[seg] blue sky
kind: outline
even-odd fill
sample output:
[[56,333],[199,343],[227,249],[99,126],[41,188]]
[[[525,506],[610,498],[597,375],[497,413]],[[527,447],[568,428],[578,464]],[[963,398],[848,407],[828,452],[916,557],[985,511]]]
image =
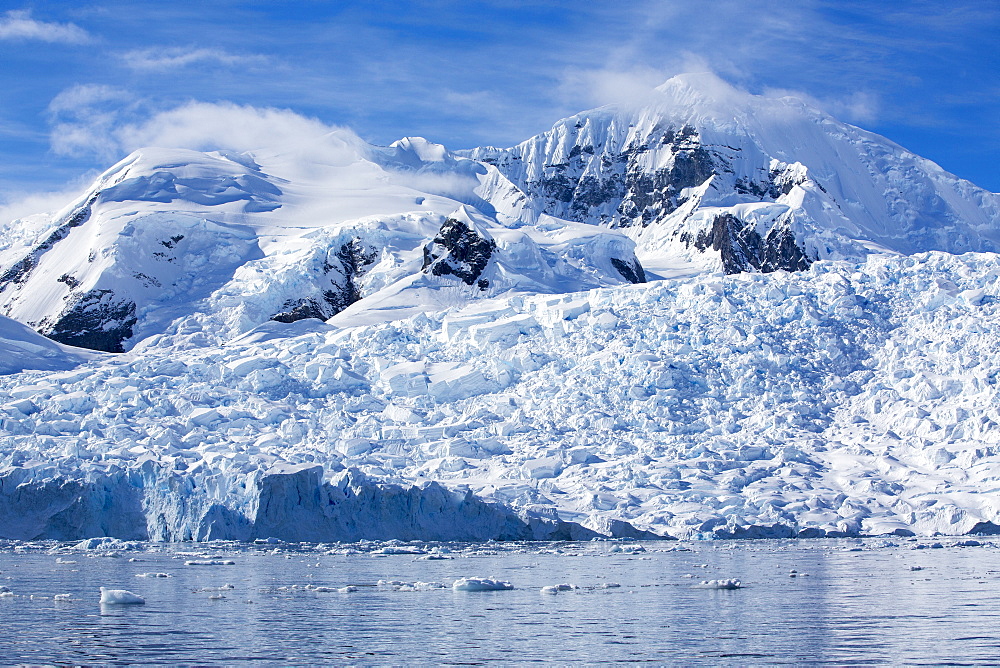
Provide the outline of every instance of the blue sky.
[[994,192],[1000,191],[1000,4],[994,0],[931,2],[681,0],[597,2],[446,1],[406,2],[233,1],[149,3],[133,2],[7,2],[0,13],[0,201],[9,205],[29,194],[75,187],[144,141],[204,143],[207,132],[228,137],[236,126],[258,136],[323,130],[328,126],[347,126],[369,142],[388,143],[404,135],[420,135],[454,148],[513,144],[547,128],[560,118],[657,84],[680,72],[710,70],[735,85],[755,93],[789,92],[806,97],[836,117],[876,132]]

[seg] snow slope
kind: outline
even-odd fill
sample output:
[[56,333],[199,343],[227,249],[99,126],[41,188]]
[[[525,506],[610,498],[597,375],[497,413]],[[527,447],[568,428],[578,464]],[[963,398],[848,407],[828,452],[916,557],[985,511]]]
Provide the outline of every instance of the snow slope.
[[52,341],[38,334],[25,325],[0,315],[0,374],[12,374],[27,370],[66,370],[74,367],[85,361],[99,358],[90,351],[72,348]]

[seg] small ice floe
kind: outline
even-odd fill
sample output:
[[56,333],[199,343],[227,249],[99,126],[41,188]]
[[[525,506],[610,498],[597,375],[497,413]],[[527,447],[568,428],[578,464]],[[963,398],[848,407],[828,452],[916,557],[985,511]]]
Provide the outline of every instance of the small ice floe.
[[58,603],[69,602],[73,601],[71,594],[67,593],[63,594],[58,594],[53,597],[53,600]]
[[135,574],[135,577],[140,578],[167,578],[172,577],[169,573],[155,572],[147,572],[145,573],[141,573]]
[[100,587],[101,598],[99,602],[103,605],[117,605],[140,604],[145,604],[146,602],[144,598],[127,590],[119,589],[108,589],[104,587]]
[[574,585],[565,583],[561,583],[561,584],[545,586],[541,588],[540,593],[545,594],[557,594],[561,592],[579,589],[578,585]]
[[742,582],[737,579],[714,579],[702,581],[697,587],[708,589],[733,590],[743,588]]
[[372,552],[370,553],[374,556],[407,555],[422,555],[426,554],[426,551],[418,548],[412,547],[386,546]]
[[217,594],[212,594],[207,598],[210,600],[221,600],[226,599],[226,596],[220,593],[215,593]]
[[636,554],[646,552],[646,549],[640,545],[616,545],[611,548],[610,552],[613,553]]
[[984,545],[980,541],[972,539],[967,539],[965,540],[957,541],[954,546],[961,547],[975,547]]
[[128,563],[134,563],[143,561],[142,559],[134,557],[128,559]]
[[511,590],[515,587],[509,582],[483,578],[460,578],[453,583],[452,588],[455,591],[494,591]]
[[222,566],[235,565],[235,562],[231,560],[221,559],[191,559],[184,562],[184,566]]
[[234,584],[227,583],[223,585],[218,587],[205,587],[193,590],[194,593],[198,593],[217,592],[234,590],[236,588]]
[[70,549],[87,551],[120,547],[121,542],[117,539],[108,537],[93,538],[85,539],[72,546]]
[[58,556],[55,561],[56,564],[67,565],[73,565],[78,563],[74,560],[70,560],[64,559]]
[[352,593],[358,591],[358,587],[352,585],[348,585],[337,589],[337,593]]
[[427,591],[446,588],[444,584],[433,582],[415,582],[411,583],[395,580],[379,580],[376,586],[382,589],[389,589],[393,591],[409,592],[418,591]]
[[14,598],[14,593],[9,587],[0,585],[0,598]]
[[442,560],[452,560],[455,558],[452,556],[443,554],[434,553],[424,555],[415,557],[414,561]]
[[909,570],[912,571],[922,571],[924,567],[920,566],[911,566]]
[[622,586],[618,583],[610,582],[612,583],[602,583],[595,588],[599,589],[606,589],[619,588]]

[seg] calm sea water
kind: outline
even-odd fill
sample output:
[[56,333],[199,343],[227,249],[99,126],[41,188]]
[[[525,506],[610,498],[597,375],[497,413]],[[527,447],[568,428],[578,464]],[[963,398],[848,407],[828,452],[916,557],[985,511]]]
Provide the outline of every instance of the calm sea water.
[[[354,554],[328,554],[345,546],[216,546],[196,555],[204,546],[171,545],[105,553],[74,551],[50,544],[0,544],[0,583],[16,595],[0,597],[0,663],[141,664],[522,664],[531,662],[697,664],[979,664],[1000,662],[1000,544],[981,538],[982,545],[961,547],[958,539],[931,540],[860,541],[826,540],[643,544],[645,552],[628,553],[615,543],[450,545],[452,559],[416,560],[414,555],[374,556],[367,545]],[[511,581],[514,591],[453,592],[451,582],[462,577],[491,577]],[[127,589],[147,599],[141,606],[100,606],[99,586]],[[447,588],[408,592],[378,581],[441,583]],[[739,578],[743,588],[724,591],[699,587],[701,580]],[[208,558],[234,561],[235,565],[187,566],[184,561]],[[553,595],[541,594],[541,587],[563,583],[580,587]],[[145,572],[169,573],[169,578],[138,578]],[[57,594],[71,594],[71,601],[53,600]],[[334,591],[352,584],[357,591]]]

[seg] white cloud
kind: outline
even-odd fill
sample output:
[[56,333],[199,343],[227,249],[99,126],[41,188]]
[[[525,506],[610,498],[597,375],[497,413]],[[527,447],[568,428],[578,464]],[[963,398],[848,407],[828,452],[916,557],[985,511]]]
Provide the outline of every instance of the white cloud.
[[294,151],[327,162],[343,160],[346,155],[356,156],[360,140],[352,132],[285,109],[255,107],[228,102],[212,103],[193,101],[171,109],[153,110],[149,100],[140,99],[122,89],[98,85],[79,85],[62,92],[48,105],[51,121],[50,144],[53,151],[62,155],[95,156],[105,162],[115,160],[136,149],[149,146],[198,150],[220,150],[282,152]]
[[[655,89],[677,75],[683,75],[690,80],[695,80],[699,91],[713,107],[722,113],[742,105],[751,93],[745,89],[720,76],[705,60],[692,54],[685,54],[670,66],[659,68],[640,66],[625,68],[574,69],[565,73],[561,81],[560,90],[565,99],[576,101],[580,105],[595,106],[613,104],[628,107],[638,107],[654,105],[664,97]],[[779,88],[766,88],[759,94],[769,98],[794,97],[841,120],[858,123],[874,123],[878,118],[880,107],[878,96],[868,92],[856,91],[841,97],[829,96],[817,97],[803,91]]]
[[[591,69],[573,68],[564,72],[559,85],[559,92],[569,105],[578,107],[617,104],[629,106],[641,106],[655,102],[658,97],[654,89],[678,74],[716,71],[702,58],[689,52],[682,52],[657,68],[647,64],[610,65]],[[731,87],[719,80],[721,87]]]
[[879,100],[874,94],[861,91],[856,91],[844,97],[828,97],[818,98],[803,91],[784,89],[766,89],[763,94],[769,97],[794,97],[841,120],[854,123],[873,123],[878,119],[880,107]]
[[286,109],[267,108],[239,105],[227,102],[221,103],[191,102],[174,109],[159,112],[144,120],[119,127],[113,133],[123,150],[129,151],[145,146],[157,146],[200,150],[227,149],[241,151],[261,150],[302,149],[318,138],[338,130],[316,119],[306,117]]
[[0,39],[13,40],[37,40],[52,43],[83,44],[92,41],[91,36],[83,29],[71,23],[64,24],[38,21],[31,18],[30,12],[21,10],[7,11],[0,21]]
[[132,95],[125,90],[103,85],[86,84],[74,86],[63,91],[50,102],[48,110],[52,126],[50,133],[50,144],[53,151],[60,155],[94,155],[105,160],[116,158],[121,148],[113,136],[123,116],[133,110],[137,104]]
[[130,51],[121,55],[126,67],[137,70],[163,70],[180,68],[202,62],[213,62],[228,66],[266,63],[268,58],[258,55],[247,55],[233,54],[220,49],[204,48],[152,48]]

